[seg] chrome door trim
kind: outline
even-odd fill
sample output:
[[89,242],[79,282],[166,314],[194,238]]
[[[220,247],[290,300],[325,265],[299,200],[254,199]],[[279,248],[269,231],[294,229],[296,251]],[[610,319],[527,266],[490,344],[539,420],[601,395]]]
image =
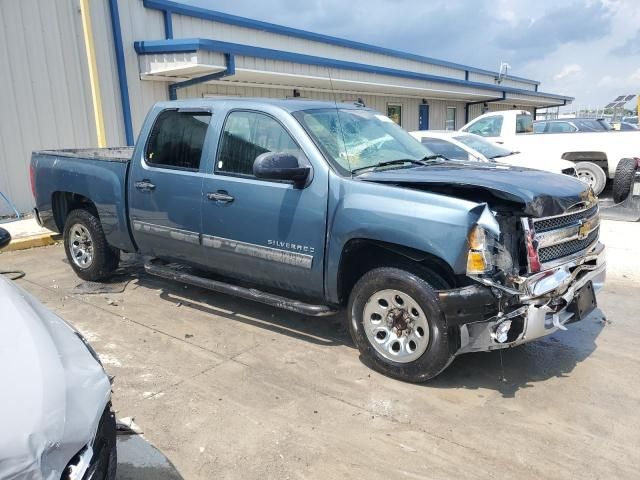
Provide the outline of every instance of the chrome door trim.
[[312,269],[313,255],[311,255],[268,247],[209,235],[203,235],[202,240],[204,247],[218,249],[224,251],[289,265],[308,269]]

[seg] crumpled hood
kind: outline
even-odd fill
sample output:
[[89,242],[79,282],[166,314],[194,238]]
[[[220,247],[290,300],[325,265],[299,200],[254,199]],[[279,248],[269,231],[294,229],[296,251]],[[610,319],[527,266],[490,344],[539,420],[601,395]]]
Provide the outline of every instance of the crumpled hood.
[[358,175],[356,179],[364,181],[393,184],[448,194],[452,196],[460,195],[472,200],[479,189],[488,192],[496,198],[523,205],[523,213],[529,216],[540,217],[562,214],[574,205],[595,200],[590,188],[577,179],[570,176],[508,165],[471,162],[447,161],[430,165],[411,168],[372,171]]
[[58,479],[70,459],[93,438],[103,411],[110,397],[110,382],[105,372],[70,326],[45,308],[31,296],[0,274],[0,380],[3,384],[0,399],[0,478]]

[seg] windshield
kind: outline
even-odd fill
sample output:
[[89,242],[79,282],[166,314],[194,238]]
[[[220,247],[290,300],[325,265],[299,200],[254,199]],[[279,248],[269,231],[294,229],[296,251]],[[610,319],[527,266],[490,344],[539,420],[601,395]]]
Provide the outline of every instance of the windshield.
[[326,156],[342,173],[349,174],[356,170],[374,166],[384,162],[390,162],[400,160],[417,161],[434,154],[385,115],[369,110],[343,109],[332,109],[318,109],[295,112],[292,114],[302,125]]
[[514,152],[506,148],[499,146],[494,143],[476,135],[462,135],[454,137],[454,139],[462,143],[479,152],[484,156],[490,159],[502,157],[510,155]]

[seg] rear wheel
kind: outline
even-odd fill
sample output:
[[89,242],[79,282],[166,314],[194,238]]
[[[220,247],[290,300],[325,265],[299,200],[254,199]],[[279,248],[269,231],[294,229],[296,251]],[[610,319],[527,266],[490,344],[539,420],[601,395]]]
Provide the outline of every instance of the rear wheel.
[[69,263],[78,276],[84,280],[91,281],[99,281],[108,278],[118,266],[120,257],[119,250],[111,248],[108,244],[99,220],[93,213],[83,209],[78,209],[68,213],[63,234],[65,250]]
[[577,175],[579,179],[591,187],[595,195],[599,195],[604,189],[606,185],[607,178],[606,174],[602,168],[595,164],[590,162],[580,162],[575,165]]
[[614,177],[612,189],[613,197],[615,203],[619,203],[625,200],[628,196],[634,183],[637,164],[637,160],[632,158],[624,158],[626,159],[621,159],[616,169],[615,177]]
[[349,303],[350,331],[364,362],[383,374],[411,382],[424,382],[436,376],[448,366],[453,359],[443,314],[440,309],[436,293],[429,283],[415,274],[398,268],[382,267],[370,271],[361,277],[352,290]]

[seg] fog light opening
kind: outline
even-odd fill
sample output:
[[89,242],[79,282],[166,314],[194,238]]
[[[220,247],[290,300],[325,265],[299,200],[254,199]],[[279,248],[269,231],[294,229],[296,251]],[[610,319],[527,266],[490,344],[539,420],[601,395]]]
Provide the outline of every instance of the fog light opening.
[[497,325],[495,328],[494,335],[495,340],[499,343],[503,343],[507,342],[508,338],[509,331],[512,323],[511,320],[505,320]]

